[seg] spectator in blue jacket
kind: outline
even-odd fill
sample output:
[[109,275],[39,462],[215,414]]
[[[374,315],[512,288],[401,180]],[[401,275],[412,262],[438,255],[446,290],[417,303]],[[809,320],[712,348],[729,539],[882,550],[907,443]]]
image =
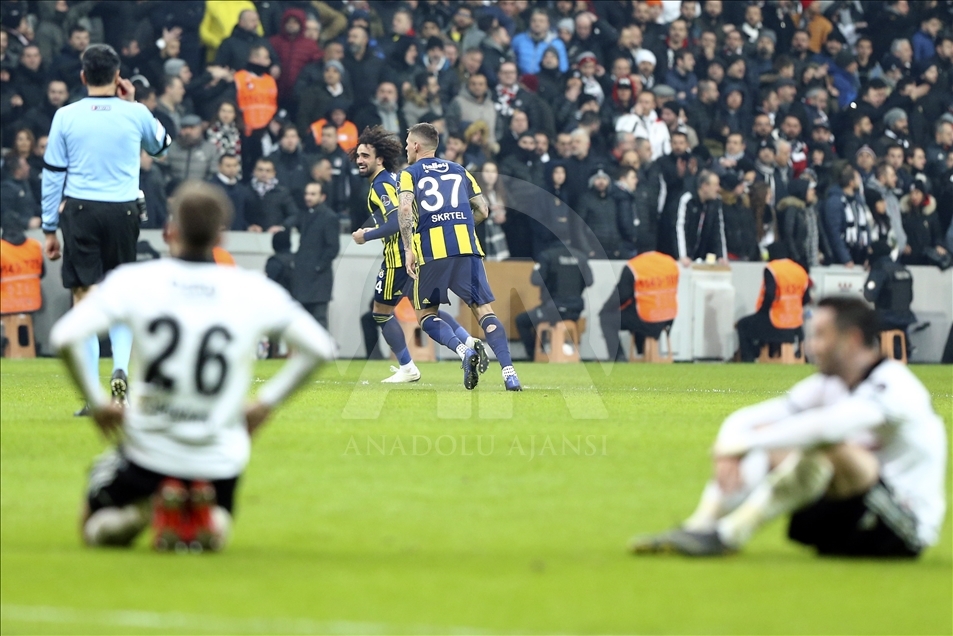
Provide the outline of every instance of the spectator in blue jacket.
[[550,23],[549,16],[545,9],[534,9],[530,19],[529,30],[514,37],[511,43],[511,47],[515,54],[517,63],[521,74],[535,74],[539,72],[541,60],[546,49],[552,46],[557,52],[559,59],[559,71],[565,73],[569,68],[568,58],[564,43],[550,30]]
[[675,67],[666,72],[665,84],[673,88],[676,93],[676,99],[680,101],[693,100],[697,93],[698,78],[694,72],[695,62],[694,54],[688,49],[679,49],[675,54]]
[[920,24],[920,30],[915,33],[911,39],[914,61],[919,62],[933,58],[936,52],[935,40],[942,27],[942,23],[939,17],[935,13],[929,12],[924,14]]
[[869,232],[866,206],[857,195],[860,182],[854,167],[848,165],[840,172],[837,183],[830,187],[823,212],[823,220],[833,255],[833,264],[842,264],[850,268],[855,264],[863,264],[867,259],[867,248],[869,244]]

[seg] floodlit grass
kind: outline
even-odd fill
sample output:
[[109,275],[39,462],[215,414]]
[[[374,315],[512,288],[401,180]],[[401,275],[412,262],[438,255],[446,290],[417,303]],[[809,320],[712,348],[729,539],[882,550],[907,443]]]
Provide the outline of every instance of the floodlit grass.
[[[0,623],[3,633],[509,632],[674,633],[951,633],[953,628],[953,551],[949,512],[940,543],[915,563],[821,559],[784,539],[784,524],[772,524],[740,555],[725,559],[633,558],[624,551],[631,534],[665,529],[691,512],[708,472],[708,450],[722,418],[736,408],[780,393],[811,371],[808,367],[716,365],[517,365],[526,390],[517,395],[505,393],[495,364],[472,394],[463,390],[461,371],[451,363],[421,364],[422,382],[385,390],[386,363],[342,362],[325,368],[261,433],[239,490],[233,541],[223,554],[182,556],[154,554],[142,538],[132,550],[91,550],[80,546],[76,522],[87,466],[104,445],[88,421],[70,417],[79,402],[57,360],[3,361],[0,367],[0,570]],[[949,433],[953,404],[953,368],[912,367],[928,386]],[[261,378],[276,372],[277,362],[258,366]]]

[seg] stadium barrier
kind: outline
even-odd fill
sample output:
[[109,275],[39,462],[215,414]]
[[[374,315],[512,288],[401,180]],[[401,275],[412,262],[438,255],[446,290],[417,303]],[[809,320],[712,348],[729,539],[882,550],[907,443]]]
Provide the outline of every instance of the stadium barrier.
[[[735,262],[729,269],[718,266],[697,266],[683,272],[678,289],[679,313],[673,325],[671,339],[676,361],[730,359],[738,345],[733,326],[736,320],[754,311],[763,277],[764,264]],[[381,261],[380,245],[376,242],[356,246],[349,235],[341,235],[341,251],[335,262],[334,298],[328,311],[331,333],[340,345],[340,355],[345,358],[364,357],[364,345],[360,328],[360,316],[369,310],[373,284]],[[914,284],[913,310],[921,323],[929,322],[931,326],[910,335],[914,350],[911,362],[939,362],[953,319],[953,269],[941,272],[936,267],[910,267]],[[595,283],[584,294],[586,309],[582,315],[588,323],[580,348],[583,360],[606,360],[607,352],[597,314],[617,283],[624,261],[595,260],[590,262]],[[516,312],[535,307],[539,300],[539,292],[528,283],[532,262],[487,262],[488,274],[499,302],[494,305],[504,324],[510,325]],[[47,273],[42,284],[44,307],[34,315],[34,328],[41,355],[49,355],[48,337],[53,322],[70,308],[70,295],[61,282],[60,261],[47,262]],[[862,269],[834,266],[811,269],[816,297],[833,294],[861,294],[866,275]],[[224,244],[240,266],[260,271],[271,254],[271,234],[228,233]],[[159,230],[144,230],[140,237],[163,255],[168,254]],[[516,340],[510,344],[516,354],[522,354],[522,345]],[[438,347],[438,356],[449,359],[453,354]],[[42,241],[42,232],[32,230],[28,235]],[[508,279],[510,290],[501,287]],[[293,250],[298,246],[293,236]]]

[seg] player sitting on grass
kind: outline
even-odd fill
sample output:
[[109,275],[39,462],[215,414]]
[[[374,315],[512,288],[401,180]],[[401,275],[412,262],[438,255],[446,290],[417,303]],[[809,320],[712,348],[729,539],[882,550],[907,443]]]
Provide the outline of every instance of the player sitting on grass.
[[787,534],[792,540],[814,547],[820,554],[877,557],[914,557],[937,541],[944,516],[947,440],[942,420],[933,410],[928,391],[904,364],[882,358],[878,343],[879,331],[875,313],[858,298],[828,298],[821,301],[813,319],[813,334],[808,343],[820,371],[794,386],[788,394],[736,412],[724,421],[714,446],[714,477],[706,486],[696,512],[678,529],[666,533],[634,539],[630,547],[637,553],[675,552],[693,556],[721,555],[741,549],[759,527],[776,517],[792,512]]
[[448,291],[452,291],[468,305],[484,331],[487,342],[499,360],[506,391],[522,391],[521,386],[512,363],[505,331],[490,304],[494,299],[488,283],[482,258],[484,254],[475,233],[475,225],[487,219],[488,206],[475,179],[464,167],[451,161],[434,158],[440,134],[432,124],[422,123],[410,128],[406,142],[407,157],[410,164],[400,175],[399,225],[405,251],[405,261],[408,274],[415,282],[413,303],[420,326],[429,336],[457,353],[463,362],[465,389],[475,388],[479,378],[477,371],[481,356],[457,336],[453,328],[438,317],[439,305],[450,303]]
[[[363,244],[367,241],[381,239],[383,243],[384,258],[377,277],[372,312],[374,320],[380,327],[385,340],[400,364],[399,368],[392,368],[393,375],[381,381],[387,383],[417,382],[421,376],[408,351],[403,331],[394,316],[395,306],[406,296],[412,296],[413,282],[406,272],[399,233],[397,183],[393,174],[402,151],[400,139],[379,125],[365,128],[350,155],[358,167],[359,173],[370,181],[367,208],[375,227],[358,229],[351,235],[356,244]],[[488,367],[489,360],[482,342],[472,337],[447,313],[440,311],[439,318],[450,325],[457,337],[480,356],[479,372],[484,373]]]
[[[236,483],[250,456],[250,435],[262,424],[274,408],[308,377],[320,360],[332,358],[334,346],[329,334],[282,288],[257,272],[215,265],[211,252],[221,239],[220,228],[230,225],[231,203],[216,186],[189,181],[176,192],[165,232],[173,258],[120,267],[55,325],[50,338],[91,407],[95,424],[117,446],[100,457],[91,469],[82,527],[83,540],[91,546],[130,544],[149,522],[148,501],[155,493],[153,516],[156,548],[220,549],[228,535]],[[126,324],[133,333],[132,404],[126,409],[110,402],[87,365],[85,339],[118,324]],[[252,360],[261,336],[278,333],[294,347],[295,353],[278,373],[260,388],[254,403],[243,405],[252,380]]]

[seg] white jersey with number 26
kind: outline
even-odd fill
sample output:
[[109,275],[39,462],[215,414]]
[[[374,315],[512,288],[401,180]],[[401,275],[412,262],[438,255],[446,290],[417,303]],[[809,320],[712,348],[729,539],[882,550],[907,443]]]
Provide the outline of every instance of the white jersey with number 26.
[[[244,407],[252,379],[253,359],[259,339],[265,334],[280,333],[300,352],[326,359],[333,357],[334,345],[328,333],[279,286],[258,273],[231,267],[167,258],[146,263],[125,265],[115,270],[97,288],[55,325],[51,339],[55,347],[107,330],[110,325],[123,323],[133,331],[133,346],[129,393],[131,402],[125,417],[123,451],[131,461],[155,472],[185,478],[221,479],[237,476],[249,461],[250,439],[245,426]],[[278,376],[259,390],[258,398],[272,405],[283,390]]]

